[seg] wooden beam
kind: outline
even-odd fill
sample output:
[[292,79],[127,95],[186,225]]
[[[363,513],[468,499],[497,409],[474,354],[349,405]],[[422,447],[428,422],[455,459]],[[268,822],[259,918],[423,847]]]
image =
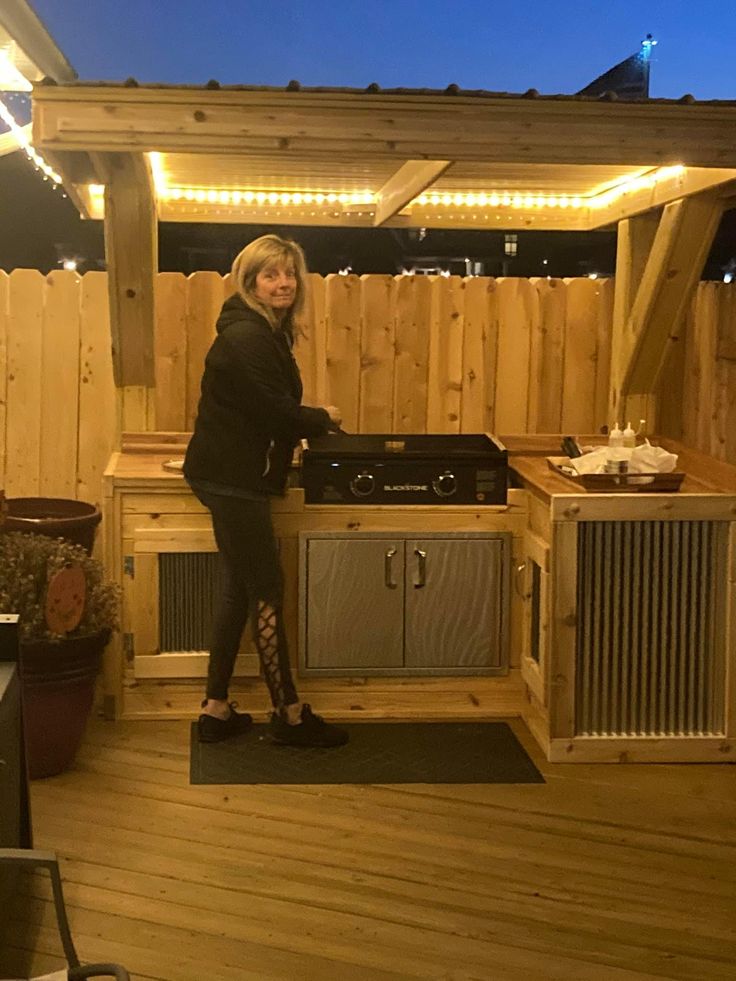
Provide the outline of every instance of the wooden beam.
[[444,160],[409,160],[398,169],[378,191],[378,203],[373,223],[374,227],[378,227],[397,214],[414,198],[420,194],[445,172],[451,165],[452,161]]
[[611,403],[614,411],[620,411],[623,397],[633,394],[648,395],[653,392],[673,337],[677,335],[686,305],[699,278],[723,211],[723,200],[716,189],[666,205],[652,242],[651,248],[634,296],[632,286],[636,279],[647,235],[651,235],[651,225],[645,232],[643,223],[637,234],[639,241],[626,246],[626,230],[621,233],[625,251],[621,258],[621,273],[625,281],[618,285],[614,313],[614,353],[612,357],[612,382]]
[[[623,195],[604,208],[591,208],[589,212],[590,218],[589,228],[593,230],[651,210],[662,207],[670,202],[697,194],[703,191],[723,185],[733,186],[736,179],[736,170],[732,168],[688,168],[680,174],[647,187]],[[724,194],[730,189],[723,187]]]
[[459,95],[328,92],[100,86],[38,87],[34,92],[34,143],[39,149],[241,153],[304,158],[327,155],[337,163],[341,158],[445,159],[511,163],[607,164],[656,167],[673,164],[700,167],[736,168],[736,105],[729,103],[685,105],[667,102],[629,103],[546,97],[531,99]]
[[649,426],[654,426],[653,405],[646,406],[646,413],[641,415],[642,407],[630,406],[621,391],[620,367],[622,362],[625,333],[633,305],[659,223],[661,212],[653,212],[620,221],[618,224],[613,316],[611,346],[611,365],[609,423],[645,418]]
[[79,212],[82,219],[89,219],[93,217],[88,194],[80,189],[79,185],[84,186],[92,181],[93,173],[87,154],[79,153],[72,154],[49,151],[45,151],[44,158],[49,165],[54,168],[62,179],[63,188]]
[[155,191],[148,161],[144,154],[109,154],[95,156],[94,163],[105,179],[105,247],[108,271],[114,377],[117,387],[154,386],[153,334],[154,330],[154,282],[158,267],[157,226]]

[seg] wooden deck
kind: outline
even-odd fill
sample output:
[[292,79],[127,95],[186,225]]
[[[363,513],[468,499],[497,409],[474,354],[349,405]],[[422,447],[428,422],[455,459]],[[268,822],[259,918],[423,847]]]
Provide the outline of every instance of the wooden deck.
[[[519,720],[512,724],[547,780],[546,785],[426,786],[191,787],[188,783],[188,723],[184,721],[94,721],[73,771],[32,785],[36,846],[59,852],[73,932],[83,960],[114,959],[126,964],[135,979],[182,981],[446,979],[450,981],[669,979],[733,979],[736,956],[736,767],[731,765],[570,765],[546,763]],[[61,967],[44,879],[29,880],[26,914],[11,910],[11,946],[0,974],[16,971],[23,959],[21,915],[39,924],[34,973]]]

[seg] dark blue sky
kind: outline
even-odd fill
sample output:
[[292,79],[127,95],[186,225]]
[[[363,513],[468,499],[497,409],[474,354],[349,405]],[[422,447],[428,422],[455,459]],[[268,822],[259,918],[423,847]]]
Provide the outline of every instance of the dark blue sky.
[[736,99],[736,19],[724,0],[624,0],[555,2],[512,0],[500,3],[478,0],[257,0],[31,0],[35,8],[83,80],[121,80],[132,76],[143,82],[202,84],[213,77],[224,84],[283,85],[294,78],[306,85],[363,86],[375,81],[384,87],[404,86],[442,88],[453,81],[462,87],[521,92],[533,87],[544,93],[573,92],[638,49],[640,40],[650,31],[659,41],[652,63],[651,96],[675,98],[689,91],[698,99]]

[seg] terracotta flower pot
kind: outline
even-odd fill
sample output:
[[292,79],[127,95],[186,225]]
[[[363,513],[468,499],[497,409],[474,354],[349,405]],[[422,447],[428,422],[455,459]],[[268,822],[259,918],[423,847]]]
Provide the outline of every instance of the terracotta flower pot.
[[96,678],[99,670],[102,653],[110,637],[109,630],[93,635],[67,638],[59,643],[44,642],[20,643],[21,690],[29,774],[31,778],[47,777],[60,773],[71,764],[79,747],[93,702]]
[[78,500],[59,498],[27,497],[23,498],[6,498],[5,503],[5,513],[4,530],[35,534],[41,534],[54,538],[61,537],[84,547],[89,555],[92,551],[96,530],[102,516],[100,511],[95,505]]

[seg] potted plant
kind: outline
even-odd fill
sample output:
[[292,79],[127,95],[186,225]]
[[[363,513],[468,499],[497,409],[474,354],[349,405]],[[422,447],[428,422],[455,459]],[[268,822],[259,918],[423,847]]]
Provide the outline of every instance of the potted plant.
[[0,536],[0,612],[19,614],[20,676],[28,762],[31,777],[51,776],[62,771],[71,763],[78,748],[93,701],[95,682],[104,648],[118,623],[119,586],[105,580],[103,566],[79,545],[37,534],[2,532]]

